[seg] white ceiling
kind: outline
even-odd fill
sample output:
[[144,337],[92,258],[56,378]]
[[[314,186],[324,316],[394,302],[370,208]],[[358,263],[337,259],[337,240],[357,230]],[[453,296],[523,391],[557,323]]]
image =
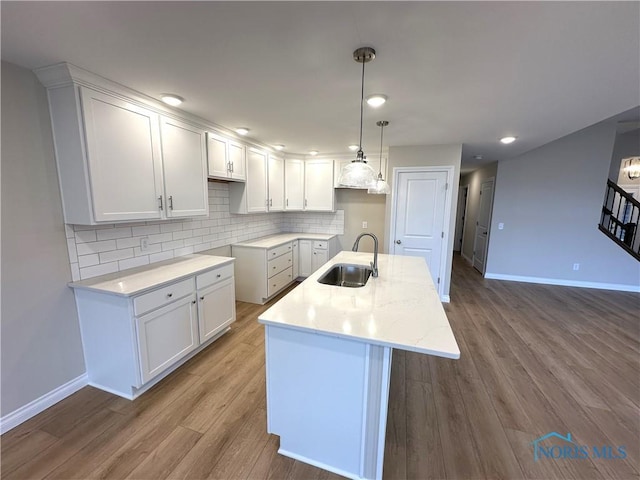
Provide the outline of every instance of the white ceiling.
[[[305,153],[313,148],[325,153],[347,152],[346,146],[358,140],[361,65],[351,59],[354,48],[373,45],[379,56],[366,66],[366,93],[385,93],[390,99],[381,109],[365,108],[364,152],[376,159],[379,146],[378,119],[391,121],[385,132],[385,146],[462,143],[466,170],[478,163],[471,157],[482,154],[485,162],[508,158],[640,105],[640,3],[636,2],[92,2],[2,2],[2,59],[31,69],[66,61],[157,98],[161,92],[174,92],[186,98],[183,109],[227,127],[249,126],[253,138],[267,144],[284,143],[288,152]],[[508,133],[519,137],[517,142],[507,147],[496,141]]]

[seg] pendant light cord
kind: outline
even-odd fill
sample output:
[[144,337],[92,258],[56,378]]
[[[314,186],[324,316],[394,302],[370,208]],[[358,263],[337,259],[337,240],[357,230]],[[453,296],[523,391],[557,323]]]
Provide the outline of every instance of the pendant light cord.
[[363,57],[362,66],[362,70],[361,93],[360,117],[360,129],[359,152],[359,156],[363,156],[362,144],[363,124],[363,114],[364,92],[365,66],[366,61]]
[[384,122],[381,126],[381,132],[380,151],[380,169],[379,174],[381,177],[382,156],[383,142],[383,138]]

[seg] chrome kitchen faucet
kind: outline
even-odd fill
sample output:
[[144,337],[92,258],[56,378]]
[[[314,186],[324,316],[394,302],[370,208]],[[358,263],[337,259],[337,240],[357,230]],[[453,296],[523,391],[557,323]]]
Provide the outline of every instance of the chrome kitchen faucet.
[[365,236],[370,236],[374,241],[374,257],[373,262],[370,263],[372,270],[372,277],[378,277],[378,239],[374,234],[370,233],[361,233],[356,239],[353,245],[352,251],[356,252],[358,251],[359,243],[360,239]]

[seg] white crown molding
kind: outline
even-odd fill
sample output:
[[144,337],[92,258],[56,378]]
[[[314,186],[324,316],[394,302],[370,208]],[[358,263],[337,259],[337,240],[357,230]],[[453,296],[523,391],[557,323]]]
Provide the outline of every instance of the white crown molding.
[[70,86],[82,86],[117,97],[124,101],[131,102],[145,108],[150,108],[158,113],[180,120],[189,122],[197,127],[223,135],[246,145],[277,154],[281,153],[271,146],[258,141],[250,137],[241,136],[233,130],[198,116],[179,109],[170,107],[157,99],[66,62],[39,68],[32,70],[42,85],[49,89],[60,88]]

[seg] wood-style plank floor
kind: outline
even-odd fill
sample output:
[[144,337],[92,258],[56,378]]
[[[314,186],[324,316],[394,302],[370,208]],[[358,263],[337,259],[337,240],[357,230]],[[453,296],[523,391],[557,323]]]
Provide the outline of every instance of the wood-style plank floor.
[[[384,479],[638,479],[640,460],[640,295],[634,294],[485,280],[461,259],[455,258],[450,303],[445,307],[461,350],[460,360],[448,360],[399,351],[394,351],[384,471]],[[263,327],[256,322],[257,315],[267,307],[237,303],[237,320],[231,331],[133,403],[89,386],[0,437],[2,479],[179,479],[328,479],[340,477],[277,454],[278,438],[266,434]],[[552,431],[565,435],[570,432],[578,445],[625,445],[626,459],[533,459],[533,440]]]

